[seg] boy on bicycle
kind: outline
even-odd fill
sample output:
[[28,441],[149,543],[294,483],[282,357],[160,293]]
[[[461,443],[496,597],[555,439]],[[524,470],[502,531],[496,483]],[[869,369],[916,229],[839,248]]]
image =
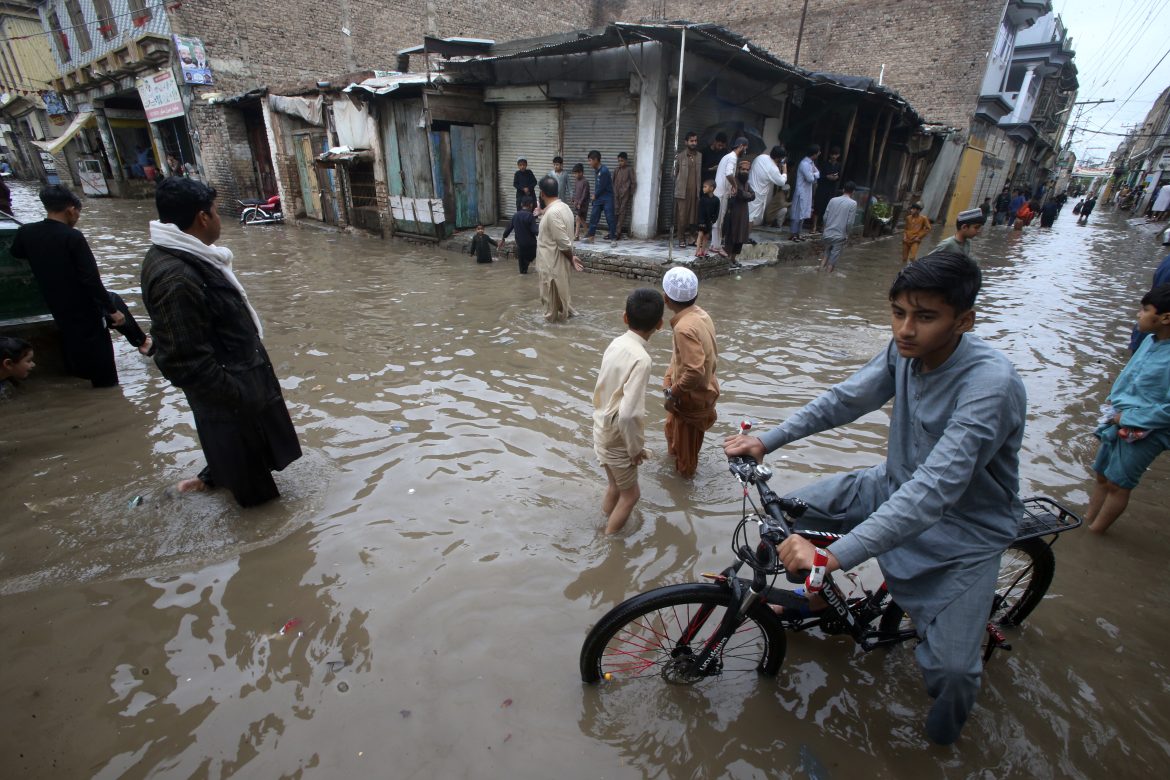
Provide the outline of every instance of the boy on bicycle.
[[[735,435],[724,442],[727,455],[749,455],[758,458],[790,442],[852,422],[894,400],[886,462],[867,469],[824,479],[793,493],[811,507],[807,516],[829,519],[845,536],[828,547],[830,570],[852,568],[876,556],[894,600],[911,616],[921,641],[915,653],[934,703],[926,720],[926,733],[934,742],[946,745],[955,742],[974,704],[981,678],[980,647],[992,606],[1001,554],[1015,538],[1022,507],[1018,494],[1018,454],[1025,424],[1026,404],[1024,386],[1009,359],[972,334],[975,301],[982,277],[976,262],[957,252],[941,251],[903,268],[889,290],[893,337],[889,345],[850,378],[832,388],[761,437]],[[779,548],[783,564],[790,572],[811,569],[814,546],[793,534]]]
[[646,348],[650,337],[663,326],[664,299],[653,288],[638,288],[627,297],[623,319],[629,330],[612,341],[604,353],[594,392],[593,436],[595,452],[607,476],[607,490],[601,506],[607,517],[605,534],[613,534],[623,528],[640,496],[637,468],[649,454],[644,447],[645,396],[651,371],[651,360]]

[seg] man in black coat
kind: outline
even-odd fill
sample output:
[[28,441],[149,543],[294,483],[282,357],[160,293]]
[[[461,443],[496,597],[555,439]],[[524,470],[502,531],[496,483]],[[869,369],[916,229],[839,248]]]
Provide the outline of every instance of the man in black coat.
[[28,260],[34,277],[60,331],[65,365],[69,374],[90,380],[94,387],[110,387],[118,385],[118,376],[108,324],[122,326],[126,318],[115,306],[101,279],[95,258],[83,234],[75,228],[81,213],[81,200],[73,193],[59,184],[43,188],[39,196],[46,210],[44,221],[22,225],[18,230],[11,249],[13,256]]
[[255,506],[280,495],[271,474],[299,458],[302,452],[271,363],[262,341],[262,326],[232,268],[232,251],[215,245],[222,227],[215,205],[216,191],[193,179],[172,176],[158,185],[155,198],[160,220],[150,223],[152,245],[146,255],[142,271],[142,296],[152,319],[156,363],[165,377],[186,394],[207,464],[198,476],[179,483],[180,492],[226,486],[242,506]]

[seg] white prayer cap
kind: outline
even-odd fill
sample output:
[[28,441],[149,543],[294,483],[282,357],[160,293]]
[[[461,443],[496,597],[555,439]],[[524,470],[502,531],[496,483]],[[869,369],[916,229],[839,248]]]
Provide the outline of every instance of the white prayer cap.
[[681,303],[692,301],[697,297],[698,289],[698,279],[694,272],[688,268],[682,267],[673,267],[663,276],[663,289],[665,293],[671,300]]

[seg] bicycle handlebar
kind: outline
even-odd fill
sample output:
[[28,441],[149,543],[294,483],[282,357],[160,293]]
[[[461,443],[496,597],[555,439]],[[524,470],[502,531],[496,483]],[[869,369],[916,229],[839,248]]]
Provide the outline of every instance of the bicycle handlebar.
[[[734,476],[745,485],[755,485],[770,523],[765,520],[760,534],[761,542],[758,552],[748,560],[753,566],[765,571],[776,572],[779,561],[777,546],[793,532],[787,517],[800,518],[809,508],[802,500],[778,496],[767,484],[772,475],[771,469],[749,456],[733,456],[728,458],[729,469]],[[804,583],[812,592],[820,591],[825,569],[823,563],[819,568],[815,566],[813,572],[785,572],[787,580],[794,584]]]

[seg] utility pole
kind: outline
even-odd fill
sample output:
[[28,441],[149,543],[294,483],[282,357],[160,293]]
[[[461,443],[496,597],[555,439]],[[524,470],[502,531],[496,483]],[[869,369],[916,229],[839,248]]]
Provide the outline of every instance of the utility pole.
[[808,0],[804,0],[799,27],[793,62],[793,66],[798,66],[801,46],[805,21],[808,5]]
[[1114,98],[1104,100],[1082,101],[1073,104],[1077,109],[1076,115],[1069,129],[1064,148],[1065,152],[1071,149],[1072,139],[1085,106],[1117,102]]

